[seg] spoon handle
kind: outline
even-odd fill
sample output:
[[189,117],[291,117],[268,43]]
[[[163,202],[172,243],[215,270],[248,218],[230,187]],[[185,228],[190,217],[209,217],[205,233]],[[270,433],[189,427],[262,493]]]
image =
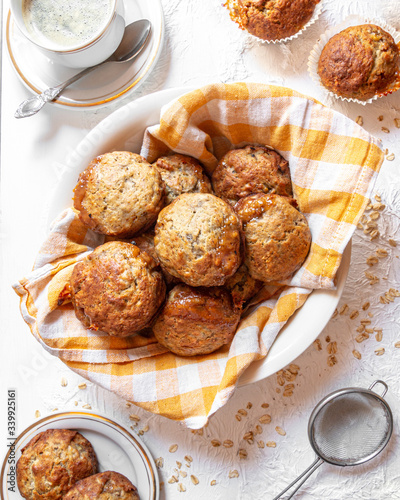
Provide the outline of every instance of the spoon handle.
[[70,78],[58,86],[47,89],[40,94],[34,96],[22,102],[14,114],[15,118],[23,118],[31,116],[37,113],[47,102],[51,102],[57,97],[69,86],[109,60],[106,60],[99,64],[85,69]]

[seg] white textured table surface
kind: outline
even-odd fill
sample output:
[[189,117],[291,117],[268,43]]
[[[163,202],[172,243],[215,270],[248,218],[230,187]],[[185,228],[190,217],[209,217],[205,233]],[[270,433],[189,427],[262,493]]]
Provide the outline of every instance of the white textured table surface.
[[[349,386],[367,387],[376,379],[384,379],[390,387],[386,398],[394,412],[394,436],[385,451],[377,458],[363,466],[345,469],[324,464],[297,495],[303,499],[400,499],[400,447],[399,443],[400,405],[400,349],[394,346],[400,339],[400,297],[384,305],[379,299],[391,288],[400,289],[400,129],[395,127],[394,118],[400,119],[400,92],[366,106],[326,100],[312,82],[306,70],[308,54],[321,33],[350,14],[379,16],[400,30],[400,9],[397,0],[325,0],[323,13],[317,23],[298,39],[285,45],[267,45],[254,42],[232,23],[220,0],[163,0],[166,32],[163,51],[155,71],[138,91],[111,106],[96,110],[74,112],[49,105],[33,118],[17,121],[13,117],[16,106],[30,94],[17,78],[8,58],[3,29],[1,127],[2,154],[1,187],[1,342],[0,443],[2,459],[6,450],[6,389],[16,387],[18,400],[17,423],[19,431],[53,410],[74,410],[88,404],[95,410],[130,426],[129,414],[133,412],[141,416],[136,432],[148,426],[142,437],[155,458],[163,457],[163,465],[158,471],[162,485],[161,498],[270,499],[315,459],[307,438],[308,418],[315,404],[331,390]],[[376,221],[380,236],[372,241],[362,230],[357,230],[353,239],[352,263],[346,286],[336,315],[314,343],[295,362],[300,369],[292,382],[275,375],[252,385],[238,389],[227,405],[214,416],[203,432],[194,433],[175,423],[134,408],[127,408],[124,401],[93,385],[79,391],[80,378],[41,349],[29,332],[19,313],[17,298],[10,285],[30,269],[39,246],[46,233],[46,207],[66,157],[91,128],[114,110],[130,100],[158,90],[180,86],[197,86],[214,81],[230,82],[239,80],[255,81],[288,86],[311,96],[354,119],[362,115],[365,129],[382,139],[384,147],[396,158],[384,161],[375,189],[385,207]],[[271,415],[271,424],[262,424],[262,434],[256,436],[254,445],[242,439],[246,433],[255,430],[259,417],[266,413]],[[179,483],[169,483],[178,462],[185,463],[184,455],[193,456],[191,467],[181,466],[188,476],[179,475]],[[361,320],[371,321],[369,338],[359,344],[356,340]],[[366,260],[379,249],[387,250],[372,267]],[[233,441],[232,448],[212,447],[211,440]],[[247,415],[237,420],[238,409],[247,409]],[[7,0],[3,6],[3,24],[9,7]],[[294,383],[293,394],[289,396],[285,386]],[[239,459],[238,449],[246,450],[247,458]],[[262,440],[276,445],[259,447],[257,442]],[[176,453],[168,452],[171,444],[179,444]],[[365,270],[380,279],[368,280]],[[200,482],[195,486],[190,479],[192,473]],[[353,356],[353,349],[361,353],[361,360]],[[276,431],[277,425],[284,430],[285,436]],[[63,377],[69,383],[64,387],[60,384]],[[382,355],[375,354],[378,348],[385,349]],[[236,469],[239,477],[228,477]],[[261,406],[264,402],[270,405],[265,411]],[[397,246],[390,245],[389,239],[397,241]],[[180,483],[187,489],[179,493]],[[361,309],[369,301],[370,308]]]

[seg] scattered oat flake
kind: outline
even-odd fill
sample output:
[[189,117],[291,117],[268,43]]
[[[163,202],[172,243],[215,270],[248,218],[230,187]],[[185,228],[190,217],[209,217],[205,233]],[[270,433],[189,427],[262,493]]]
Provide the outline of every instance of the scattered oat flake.
[[262,402],[261,407],[265,409],[268,408],[269,408],[270,405],[267,403],[263,403]]
[[280,435],[285,436],[286,434],[286,432],[281,427],[277,426],[278,427],[275,427],[276,432]]
[[331,342],[327,345],[327,352],[330,354],[336,354],[337,352],[337,342],[335,341]]
[[35,413],[35,418],[39,418],[41,415],[40,411],[38,410],[36,410]]
[[340,316],[341,315],[346,314],[349,308],[350,307],[346,304],[344,304],[339,311]]
[[77,406],[78,406],[78,401],[74,401],[74,405]]
[[275,448],[276,446],[276,442],[272,441],[268,441],[267,443],[266,441],[266,446],[268,447]]
[[370,307],[370,302],[366,302],[362,305],[362,309],[365,311],[366,310]]
[[355,311],[352,311],[350,315],[350,319],[352,320],[358,317],[359,316],[359,312],[357,310],[353,310]]
[[66,387],[68,384],[67,378],[66,380],[64,377],[61,379],[61,385],[62,387]]
[[370,266],[372,266],[379,262],[378,258],[374,256],[371,256],[367,258],[366,263]]
[[243,409],[239,409],[237,413],[243,416],[247,416],[247,411]]
[[353,356],[357,359],[360,360],[361,358],[361,353],[357,350],[354,349],[352,352]]
[[179,481],[178,477],[174,475],[172,475],[170,479],[168,481],[169,484],[171,484],[175,483]]
[[386,160],[391,161],[393,161],[395,159],[395,155],[396,154],[393,153],[389,154],[387,157],[386,155]]
[[131,403],[129,402],[127,402],[125,403],[127,408],[131,407]]
[[356,227],[359,229],[363,229],[363,226],[360,221],[359,224],[358,222]]
[[164,459],[161,457],[155,459],[155,463],[157,468],[162,468],[164,465]]
[[199,481],[197,477],[193,475],[190,476],[190,477],[193,484],[195,485],[199,484]]
[[57,406],[55,409],[54,407],[52,411],[55,412],[53,411],[58,411],[58,410]]
[[223,443],[223,445],[225,448],[229,448],[233,447],[233,443],[234,445],[233,441],[229,440],[225,440]]
[[253,405],[251,402],[248,402],[246,406],[247,409],[251,409]]
[[358,117],[357,115],[356,122],[357,124],[361,126],[363,126],[363,117],[359,115]]
[[390,133],[390,131],[387,127],[383,127],[381,128],[382,132],[386,133]]
[[186,487],[181,483],[179,483],[177,487],[177,488],[179,492],[184,492],[186,491]]
[[337,364],[337,360],[336,356],[332,355],[330,355],[327,360],[328,367],[329,366],[331,367]]
[[238,454],[238,455],[240,459],[244,459],[248,457],[248,455],[247,451],[243,449],[239,449]]
[[271,416],[268,414],[266,414],[264,415],[259,418],[259,422],[262,424],[269,424],[271,421]]
[[379,237],[380,233],[378,230],[375,230],[370,233],[370,237],[371,241]]
[[170,454],[171,453],[175,453],[177,451],[178,447],[178,445],[176,444],[172,445],[171,445],[169,449]]
[[257,446],[260,448],[264,448],[265,446],[265,444],[263,440],[259,440],[257,443]]
[[383,333],[381,332],[377,332],[375,335],[376,340],[377,342],[381,342],[383,337]]
[[133,421],[138,422],[140,421],[140,417],[136,414],[130,414],[129,417],[130,420]]
[[189,462],[193,462],[193,458],[191,456],[187,455],[184,457],[185,461]]
[[388,242],[390,246],[395,247],[397,246],[397,244],[395,240],[391,239],[389,239]]
[[381,116],[378,116],[378,121],[383,121],[384,118],[383,115],[379,115]]
[[331,319],[333,319],[338,315],[338,311],[336,308],[334,312],[332,315]]
[[320,350],[321,352],[322,348],[321,341],[318,339],[317,338],[314,342],[314,344],[319,352]]
[[384,354],[385,350],[383,347],[379,347],[381,348],[374,349],[376,350],[374,351],[377,356],[380,356]]
[[212,446],[215,447],[219,447],[221,444],[222,443],[218,440],[214,439],[211,442]]
[[82,390],[87,388],[87,384],[85,383],[81,383],[79,384],[78,385],[78,389]]
[[366,328],[365,331],[366,333],[371,334],[374,332],[373,328]]
[[187,478],[187,472],[182,470],[180,470],[179,473],[181,476],[185,478],[186,476]]
[[250,431],[248,432],[243,436],[243,440],[246,440],[253,439],[253,433],[254,432]]
[[377,211],[375,211],[371,213],[370,218],[372,220],[378,220],[380,217],[380,213]]
[[84,404],[83,406],[82,404],[82,408],[87,409],[92,409],[91,405],[89,404]]
[[368,339],[369,337],[370,336],[366,333],[362,333],[355,338],[355,339],[357,343],[360,343]]
[[229,471],[229,478],[235,478],[239,477],[239,474],[237,470],[236,469],[234,470]]
[[400,342],[399,341],[395,343],[394,346],[396,348],[400,348]]
[[238,414],[236,414],[235,417],[238,421],[241,421],[241,416]]

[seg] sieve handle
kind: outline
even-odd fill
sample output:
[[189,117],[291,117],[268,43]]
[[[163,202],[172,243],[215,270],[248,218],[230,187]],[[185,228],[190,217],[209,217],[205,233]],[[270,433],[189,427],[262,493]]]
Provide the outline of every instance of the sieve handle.
[[[381,395],[382,399],[385,396],[388,390],[388,386],[387,385],[384,381],[380,380],[377,380],[373,382],[369,388],[371,391],[376,384],[380,384],[384,386],[384,390]],[[375,390],[374,392],[376,392]]]
[[300,475],[291,483],[277,496],[272,500],[277,500],[281,498],[283,494],[284,494],[297,483],[302,480],[293,491],[287,500],[290,500],[299,489],[305,482],[324,461],[320,458],[316,458],[316,460]]

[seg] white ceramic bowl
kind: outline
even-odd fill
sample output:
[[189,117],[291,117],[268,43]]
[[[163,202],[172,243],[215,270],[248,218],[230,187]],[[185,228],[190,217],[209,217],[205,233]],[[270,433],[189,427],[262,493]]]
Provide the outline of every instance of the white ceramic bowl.
[[10,8],[14,21],[23,35],[43,53],[54,62],[68,67],[81,68],[93,66],[105,60],[114,52],[121,42],[124,32],[125,27],[124,14],[124,5],[123,0],[112,0],[112,7],[108,16],[92,37],[83,44],[68,47],[64,49],[50,42],[46,43],[33,36],[28,30],[23,17],[23,4],[24,0],[10,0]]
[[[183,88],[173,88],[147,95],[122,107],[100,122],[77,146],[66,161],[59,183],[49,207],[48,226],[65,209],[72,206],[73,191],[80,172],[84,170],[93,158],[110,151],[125,150],[139,153],[145,129],[150,126],[159,123],[161,108],[168,103],[193,89]],[[345,285],[350,263],[351,247],[350,242],[345,250],[336,279],[336,290],[315,290],[300,309],[295,313],[287,324],[283,327],[268,354],[264,359],[251,364],[239,380],[239,385],[252,383],[270,376],[290,363],[311,345],[329,321],[338,303]]]

